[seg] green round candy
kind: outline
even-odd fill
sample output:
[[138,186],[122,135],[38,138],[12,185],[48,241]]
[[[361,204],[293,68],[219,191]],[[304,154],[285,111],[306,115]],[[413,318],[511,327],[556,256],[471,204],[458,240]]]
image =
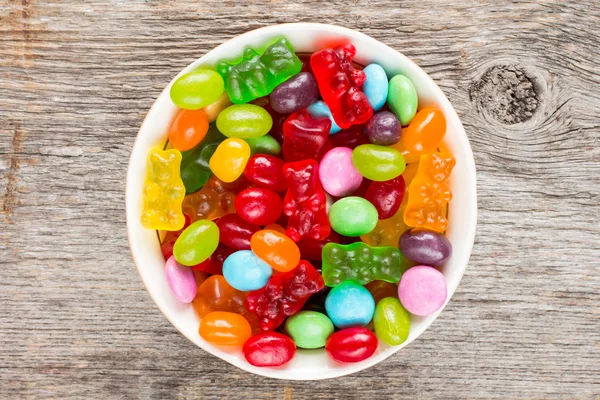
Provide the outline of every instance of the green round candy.
[[183,109],[196,110],[211,104],[215,102],[222,94],[224,90],[224,83],[223,79],[216,71],[205,69],[199,69],[183,75],[176,80],[171,87],[170,94],[171,99],[175,105]]
[[388,297],[379,301],[375,309],[374,318],[374,329],[377,337],[385,343],[393,346],[401,344],[408,338],[410,330],[410,316],[408,312],[402,305],[398,298]]
[[407,126],[411,121],[417,112],[418,100],[416,89],[410,80],[405,75],[396,75],[389,81],[387,102],[390,109],[398,118],[402,126]]
[[251,154],[265,154],[269,155],[278,156],[281,154],[281,146],[272,136],[268,135],[264,135],[257,138],[246,139],[246,141],[249,145],[251,149]]
[[375,181],[385,181],[393,179],[402,174],[406,166],[405,160],[401,153],[393,148],[389,147],[371,144],[365,144],[355,148],[352,153],[352,162],[355,168],[366,178]]
[[211,256],[216,249],[219,243],[219,230],[217,226],[214,222],[207,220],[200,220],[195,222],[185,229],[176,241],[173,248],[173,253],[175,260],[181,264],[188,266],[192,266],[201,263]]
[[286,320],[285,329],[286,334],[292,338],[298,348],[313,349],[324,347],[327,339],[334,331],[334,326],[331,320],[325,314],[314,311],[300,311]]
[[220,132],[224,135],[231,138],[250,139],[262,136],[269,132],[272,126],[273,122],[272,118],[268,112],[262,107],[252,104],[235,104],[228,107],[217,116],[216,125]]
[[378,221],[378,213],[376,208],[367,200],[360,197],[350,196],[341,199],[335,202],[330,208],[328,215],[331,227],[336,232],[345,236],[354,237],[366,234],[372,231],[375,227]]

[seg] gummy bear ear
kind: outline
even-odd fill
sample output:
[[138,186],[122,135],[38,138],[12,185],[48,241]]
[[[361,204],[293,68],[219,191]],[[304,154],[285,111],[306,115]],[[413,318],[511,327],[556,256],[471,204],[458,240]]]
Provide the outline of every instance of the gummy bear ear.
[[350,61],[353,59],[356,54],[356,50],[355,46],[351,44],[347,44],[342,47],[342,50],[344,54],[348,59]]
[[243,53],[243,59],[246,60],[252,59],[254,57],[259,54],[255,51],[255,50],[249,47],[245,49]]
[[216,68],[218,73],[222,76],[226,76],[229,72],[232,66],[224,62],[222,62],[218,64]]

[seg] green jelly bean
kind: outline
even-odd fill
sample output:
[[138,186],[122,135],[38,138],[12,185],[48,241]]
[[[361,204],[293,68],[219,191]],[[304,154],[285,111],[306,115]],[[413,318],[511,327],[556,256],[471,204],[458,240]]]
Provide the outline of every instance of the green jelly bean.
[[378,220],[378,213],[376,208],[368,201],[360,197],[354,196],[350,196],[341,199],[335,202],[330,208],[328,216],[331,227],[336,232],[345,236],[355,237],[369,233],[375,228]]
[[262,107],[252,104],[234,104],[221,112],[217,117],[216,123],[220,132],[231,138],[236,138],[245,139],[256,138],[264,135],[269,132],[272,126],[273,122],[272,118],[268,112]]
[[292,338],[298,348],[313,349],[324,347],[327,339],[334,331],[334,326],[331,320],[325,314],[314,311],[300,311],[286,320],[285,329],[286,334]]
[[378,301],[374,315],[374,329],[377,337],[385,343],[393,346],[401,344],[408,338],[410,330],[410,317],[408,312],[402,305],[398,298],[388,297]]
[[171,99],[175,105],[183,109],[196,110],[211,104],[215,102],[221,95],[224,91],[224,83],[223,79],[216,71],[205,69],[199,69],[183,75],[176,80],[171,87],[170,94]]
[[410,80],[405,75],[396,75],[391,79],[389,83],[387,103],[390,109],[398,118],[402,126],[407,126],[416,114],[418,103],[418,99],[416,89]]
[[387,181],[395,178],[402,174],[406,166],[405,160],[401,153],[393,148],[389,147],[371,144],[365,144],[355,148],[352,153],[352,162],[355,168],[366,178],[375,181]]
[[252,155],[257,154],[264,154],[276,156],[280,155],[282,150],[281,146],[272,136],[268,135],[264,135],[257,138],[246,139],[246,142],[250,145]]
[[200,263],[206,260],[216,249],[219,243],[219,230],[217,226],[214,222],[207,220],[200,220],[195,222],[185,229],[174,244],[173,253],[175,260],[181,264],[188,266],[192,266]]
[[220,133],[214,124],[210,124],[206,137],[195,147],[188,151],[182,152],[182,159],[180,171],[182,180],[186,189],[187,194],[193,193],[202,188],[211,176],[209,161],[218,146],[226,137]]

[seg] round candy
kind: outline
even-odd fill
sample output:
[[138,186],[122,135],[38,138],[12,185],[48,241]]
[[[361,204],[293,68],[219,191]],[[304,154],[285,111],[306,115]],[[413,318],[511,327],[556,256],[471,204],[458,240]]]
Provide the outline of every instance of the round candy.
[[367,97],[369,103],[374,111],[379,111],[386,102],[388,94],[388,79],[385,70],[378,64],[370,64],[363,69],[366,76],[366,80],[362,87],[362,91]]
[[419,111],[415,116],[409,126],[405,128],[402,140],[404,147],[411,155],[416,156],[430,153],[436,150],[446,133],[446,122],[444,114],[439,109],[428,107]]
[[290,361],[294,356],[296,351],[296,347],[293,341],[288,336],[275,332],[263,332],[249,338],[243,346],[243,352],[246,359],[251,365],[262,367],[273,367],[280,366]]
[[249,250],[251,238],[254,233],[260,230],[259,226],[250,223],[243,219],[235,213],[231,213],[225,215],[218,219],[216,223],[219,229],[219,238],[220,242],[232,249],[239,250]]
[[334,331],[334,326],[330,319],[324,314],[314,311],[300,311],[287,319],[285,326],[285,331],[294,341],[297,347],[308,349],[314,349],[324,347],[327,339]]
[[295,268],[300,261],[300,251],[296,243],[284,234],[273,230],[268,230],[264,229],[254,233],[251,239],[250,244],[252,251],[259,257],[266,262],[275,270],[281,272],[286,272]]
[[410,329],[410,315],[402,305],[397,297],[387,297],[378,302],[374,315],[374,327],[377,337],[385,343],[394,346],[401,344],[408,338]]
[[256,225],[266,225],[277,222],[282,213],[283,207],[281,197],[275,192],[271,190],[262,188],[248,188],[239,193],[235,199],[235,209],[239,216],[250,223]]
[[374,205],[377,210],[379,219],[382,220],[390,218],[399,210],[405,194],[406,187],[404,179],[402,175],[401,175],[391,180],[382,182],[372,181],[369,185],[363,197]]
[[378,219],[378,214],[376,208],[368,201],[360,197],[350,196],[341,199],[335,202],[330,208],[328,215],[332,230],[342,235],[353,237],[363,235],[372,231],[376,226]]
[[173,84],[170,91],[171,99],[175,105],[183,109],[196,110],[209,105],[217,101],[224,91],[224,82],[222,77],[215,71],[204,69],[199,69],[180,76]]
[[378,340],[374,333],[368,329],[363,327],[357,327],[340,330],[331,335],[326,342],[326,351],[333,360],[344,363],[353,363],[362,361],[373,355],[378,346]]
[[208,162],[211,170],[217,178],[227,183],[235,181],[243,172],[250,156],[250,147],[244,140],[233,138],[229,138],[220,143]]
[[283,174],[284,161],[280,158],[269,155],[262,154],[258,154],[251,157],[248,162],[244,171],[245,177],[251,182],[261,187],[279,192],[287,190],[287,182]]
[[217,128],[224,136],[244,139],[257,138],[269,132],[273,124],[272,116],[263,108],[257,105],[251,104],[235,104],[228,107],[219,114],[216,121]]
[[411,313],[420,316],[427,316],[432,314],[439,310],[445,303],[447,296],[447,285],[444,275],[436,269],[429,266],[416,266],[407,270],[403,275],[400,282],[398,290],[399,298],[403,306]]
[[194,273],[190,267],[179,264],[172,255],[167,261],[165,265],[165,271],[168,284],[176,298],[183,303],[189,303],[193,301],[196,295],[198,287]]
[[226,259],[223,265],[223,275],[229,284],[234,288],[241,291],[251,291],[260,289],[265,286],[272,274],[272,270],[270,266],[249,250],[241,250],[233,253]]
[[372,296],[368,290],[356,282],[350,281],[345,281],[332,289],[327,296],[325,303],[325,307],[327,314],[337,328],[343,328],[367,325],[371,320],[374,314],[375,304]]
[[364,178],[352,164],[352,149],[345,147],[336,147],[327,152],[323,157],[319,165],[319,177],[324,190],[333,196],[342,197],[351,194],[359,188]]
[[188,266],[192,266],[200,263],[207,259],[217,248],[219,241],[219,230],[217,226],[214,222],[207,220],[200,220],[195,222],[185,229],[176,241],[173,250],[174,259],[181,264]]
[[400,140],[402,129],[396,116],[392,113],[388,111],[383,111],[376,114],[366,123],[364,131],[365,135],[372,144],[382,145],[386,146],[396,144]]
[[216,345],[231,346],[242,346],[250,337],[252,333],[251,327],[248,321],[242,316],[234,313],[221,311],[214,311],[204,316],[201,320],[199,330],[200,336],[205,340]]
[[418,103],[417,91],[411,81],[405,75],[395,75],[389,82],[388,97],[387,102],[390,109],[398,118],[402,126],[408,125],[416,114]]
[[402,234],[399,240],[399,248],[404,256],[415,263],[433,266],[438,266],[447,260],[452,255],[452,246],[449,240],[442,234],[435,231],[423,228],[411,228]]
[[319,98],[319,94],[317,82],[313,74],[309,72],[301,72],[279,85],[272,91],[269,97],[271,107],[277,112],[283,114],[289,114],[307,107]]
[[178,113],[170,127],[169,132],[169,141],[174,148],[182,151],[186,151],[191,149],[201,142],[206,135],[209,123],[206,115],[203,110],[187,110],[183,109]]
[[375,181],[385,181],[393,179],[402,174],[406,166],[405,161],[401,153],[392,148],[388,147],[371,144],[357,146],[353,151],[352,158],[353,164],[360,173],[366,178]]
[[321,118],[326,117],[330,119],[332,123],[329,134],[334,134],[340,131],[341,129],[334,120],[330,110],[326,103],[321,100],[319,100],[310,105],[307,109],[310,115],[314,118]]
[[281,145],[272,136],[268,135],[264,135],[257,138],[244,139],[249,145],[251,149],[251,154],[266,154],[275,156],[279,156],[282,150]]
[[386,297],[398,297],[398,288],[397,284],[392,283],[383,281],[375,280],[365,285],[365,287],[372,295],[376,304],[378,304],[380,300]]

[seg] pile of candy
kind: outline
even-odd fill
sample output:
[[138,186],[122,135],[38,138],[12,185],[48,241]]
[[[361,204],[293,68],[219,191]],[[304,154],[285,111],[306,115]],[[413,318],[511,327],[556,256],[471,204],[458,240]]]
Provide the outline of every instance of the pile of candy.
[[427,316],[439,310],[448,298],[444,275],[436,269],[451,256],[451,244],[442,233],[447,229],[446,206],[452,197],[446,183],[455,163],[452,155],[438,150],[447,127],[443,112],[430,106],[417,111],[418,99],[412,81],[400,74],[389,79],[380,64],[361,67],[353,62],[356,50],[349,44],[298,57],[287,39],[280,38],[261,52],[248,47],[238,63],[219,62],[215,70],[201,68],[181,76],[172,84],[171,99],[181,109],[168,131],[169,145],[166,150],[153,149],[148,156],[142,224],[165,235],[160,247],[166,260],[166,279],[176,298],[192,305],[200,319],[199,335],[211,344],[240,347],[249,363],[256,366],[279,366],[291,360],[297,347],[307,349],[324,348],[338,362],[359,362],[373,355],[380,342],[398,346],[409,337],[410,315]]

